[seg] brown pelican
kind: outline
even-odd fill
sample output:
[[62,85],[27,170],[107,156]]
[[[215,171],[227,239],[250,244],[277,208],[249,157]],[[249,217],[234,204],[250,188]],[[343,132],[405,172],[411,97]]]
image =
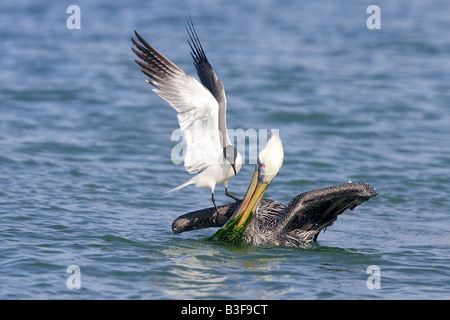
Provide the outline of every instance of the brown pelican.
[[264,192],[281,166],[279,159],[283,152],[281,143],[271,143],[272,139],[279,140],[278,136],[272,136],[267,145],[266,149],[260,153],[253,177],[245,197],[242,201],[218,207],[217,211],[213,208],[203,209],[180,216],[172,223],[172,229],[174,233],[210,227],[221,227],[212,239],[234,243],[249,243],[255,245],[269,245],[299,247],[307,247],[311,241],[316,241],[319,233],[333,223],[341,213],[348,209],[352,210],[360,204],[377,195],[377,191],[368,184],[358,183],[348,183],[311,191],[299,194],[286,205],[274,200],[262,199]]
[[224,184],[226,196],[237,199],[228,193],[228,180],[238,174],[243,163],[241,154],[232,146],[227,132],[226,121],[226,98],[224,88],[207,59],[191,20],[187,28],[190,39],[191,54],[201,83],[185,72],[174,63],[148,43],[135,31],[139,43],[132,38],[132,42],[136,48],[131,48],[140,60],[134,60],[140,66],[143,73],[148,76],[147,82],[154,86],[154,91],[171,105],[178,113],[178,119],[180,127],[184,134],[187,146],[184,162],[185,168],[190,174],[196,174],[193,178],[170,191],[178,190],[192,184],[201,188],[210,188],[212,194],[211,199],[217,210],[214,194],[216,184]]

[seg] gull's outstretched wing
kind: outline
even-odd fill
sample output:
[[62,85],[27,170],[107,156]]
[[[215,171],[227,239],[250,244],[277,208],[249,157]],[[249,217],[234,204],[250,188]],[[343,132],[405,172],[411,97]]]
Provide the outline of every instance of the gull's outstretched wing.
[[224,87],[222,83],[218,78],[208,60],[195,30],[192,20],[189,18],[186,29],[190,38],[189,44],[191,49],[191,55],[194,61],[198,76],[202,84],[210,91],[217,101],[219,105],[219,129],[222,135],[222,147],[224,148],[231,144],[227,131],[226,120],[226,114],[227,102]]
[[352,210],[357,206],[373,197],[377,195],[377,191],[368,184],[360,183],[347,183],[339,185],[311,191],[300,194],[290,201],[288,205],[277,215],[267,220],[263,228],[271,229],[275,234],[280,233],[292,236],[292,241],[299,241],[308,242],[316,239],[321,230],[333,224],[339,215],[348,209]]
[[132,51],[141,59],[134,61],[140,66],[143,73],[149,77],[148,82],[155,87],[154,91],[171,105],[178,113],[178,122],[185,136],[187,147],[184,163],[186,170],[191,174],[196,173],[217,162],[223,152],[218,126],[219,106],[217,101],[208,89],[195,79],[189,75],[149,44],[135,31],[136,36],[140,43],[131,38],[137,50],[132,47]]

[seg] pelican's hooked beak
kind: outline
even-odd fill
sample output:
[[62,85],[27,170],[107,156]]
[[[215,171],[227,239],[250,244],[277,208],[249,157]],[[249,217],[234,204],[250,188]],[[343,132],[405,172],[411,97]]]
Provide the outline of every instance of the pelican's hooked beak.
[[253,175],[251,183],[238,211],[238,216],[241,215],[241,217],[237,225],[238,228],[246,221],[251,218],[258,207],[267,188],[270,183],[263,182],[259,175],[259,166],[261,165],[258,161],[258,164]]

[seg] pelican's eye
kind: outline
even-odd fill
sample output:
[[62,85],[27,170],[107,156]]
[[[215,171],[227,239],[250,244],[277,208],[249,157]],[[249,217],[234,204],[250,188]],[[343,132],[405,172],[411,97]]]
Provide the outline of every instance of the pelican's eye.
[[266,165],[260,161],[259,156],[257,160],[258,174],[260,178],[264,177],[266,170]]

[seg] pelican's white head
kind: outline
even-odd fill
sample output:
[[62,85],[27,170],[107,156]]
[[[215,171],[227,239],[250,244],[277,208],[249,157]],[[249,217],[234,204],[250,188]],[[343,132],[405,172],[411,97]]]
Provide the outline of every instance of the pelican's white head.
[[257,167],[259,179],[263,184],[269,184],[278,173],[283,163],[284,156],[284,152],[281,140],[277,134],[272,131],[271,136],[265,148],[259,154]]

